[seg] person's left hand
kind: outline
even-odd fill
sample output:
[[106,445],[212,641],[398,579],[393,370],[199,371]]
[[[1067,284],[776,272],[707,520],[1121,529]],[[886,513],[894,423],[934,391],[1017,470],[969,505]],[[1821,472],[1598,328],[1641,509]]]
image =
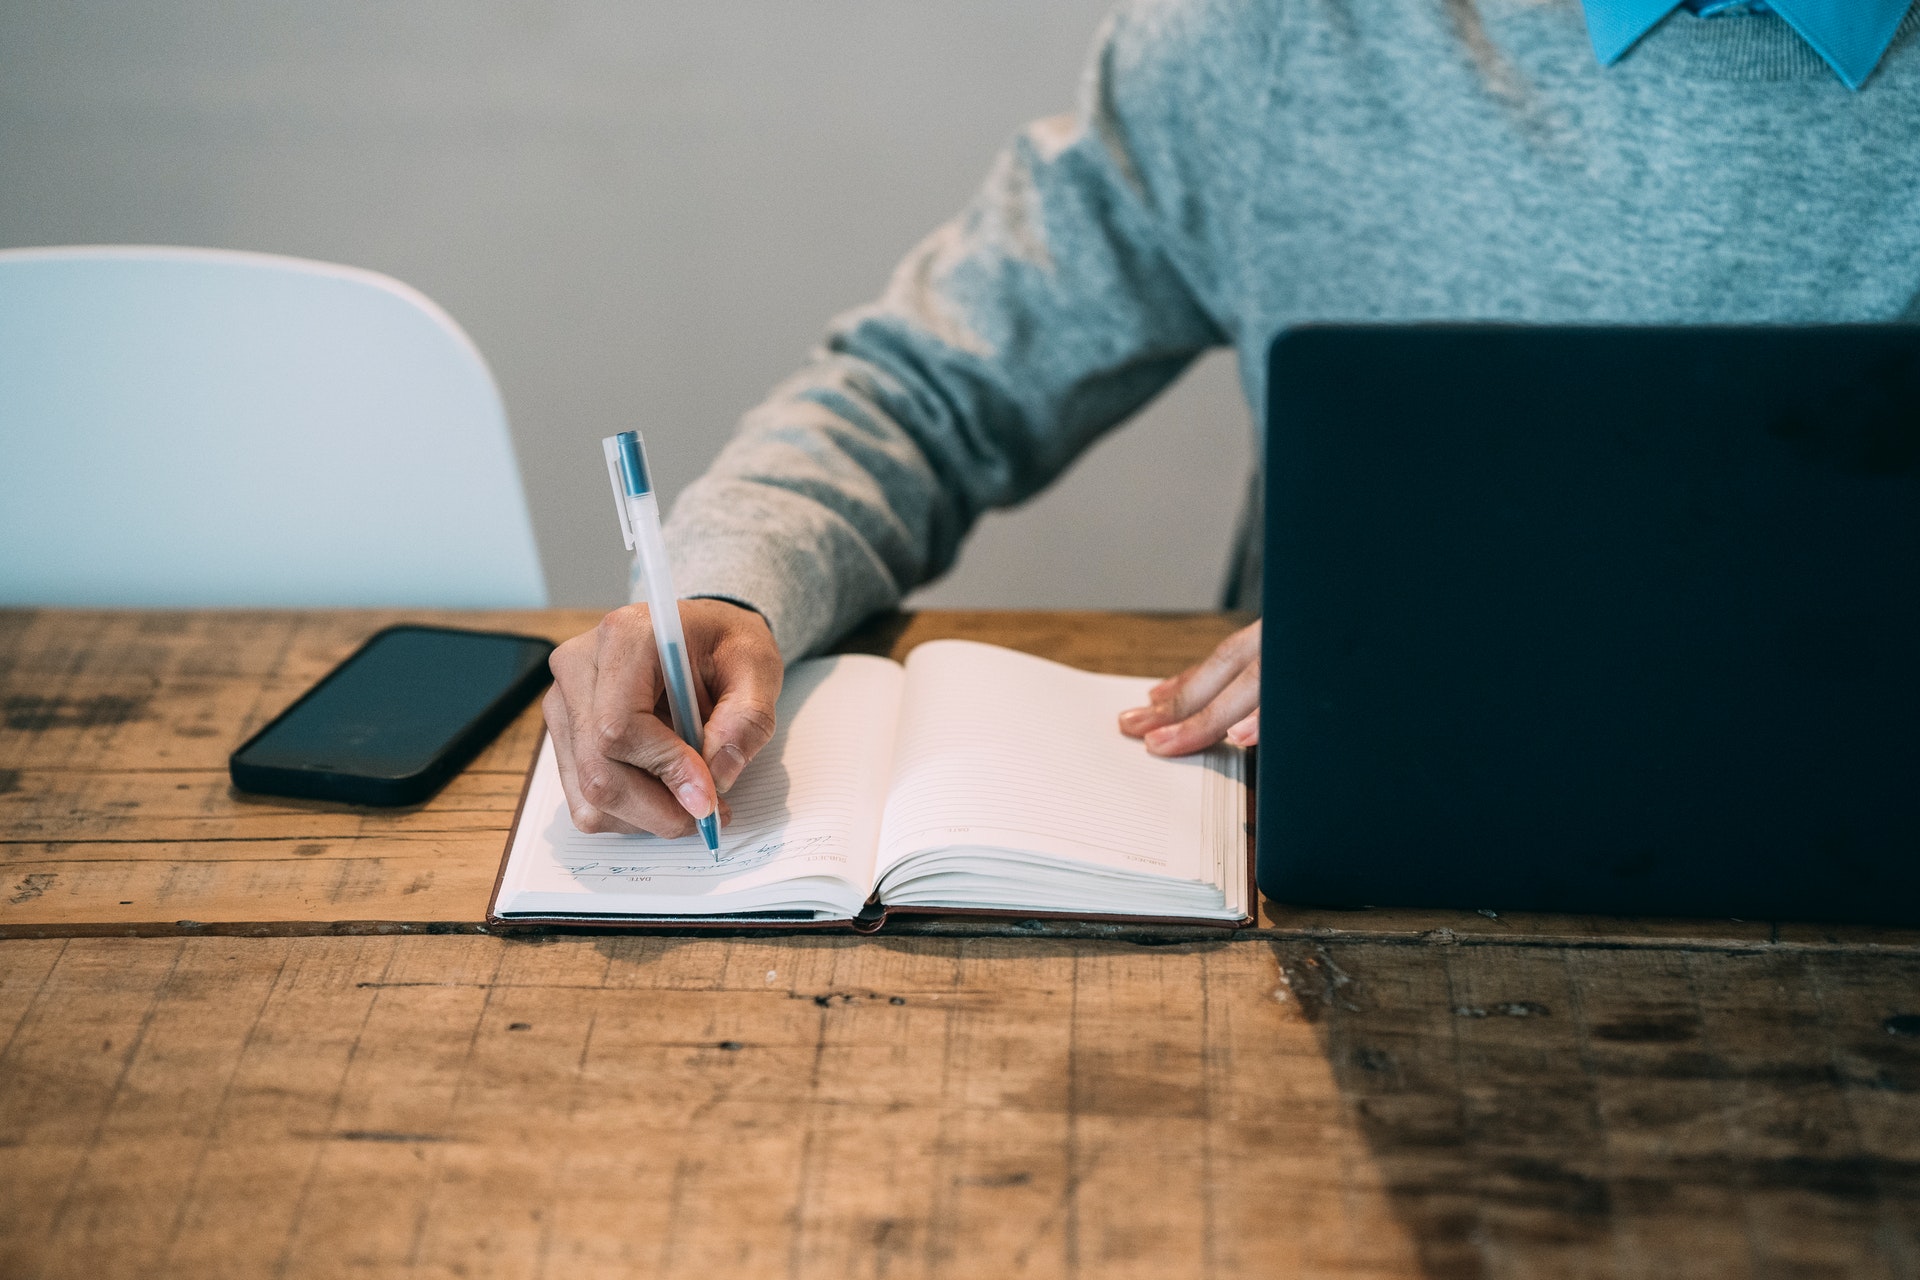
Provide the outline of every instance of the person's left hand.
[[1119,718],[1121,732],[1143,740],[1150,754],[1169,757],[1191,754],[1225,740],[1239,747],[1257,744],[1261,641],[1261,623],[1257,621],[1226,639],[1202,662],[1148,690],[1150,705],[1123,712]]

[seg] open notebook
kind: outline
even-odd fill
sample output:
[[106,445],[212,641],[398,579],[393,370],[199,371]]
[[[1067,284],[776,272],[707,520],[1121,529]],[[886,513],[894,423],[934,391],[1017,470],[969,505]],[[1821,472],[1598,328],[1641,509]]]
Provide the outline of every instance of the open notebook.
[[801,662],[787,673],[774,741],[751,763],[727,798],[733,809],[716,857],[698,839],[580,833],[568,815],[550,740],[543,743],[501,872],[491,915],[494,920],[605,924],[807,922],[877,927],[889,912],[974,913],[1247,924],[1252,905],[1244,751],[1225,746],[1182,760],[1157,760],[1115,727],[1120,710],[1143,704],[1150,680],[1092,674],[994,646],[950,639],[922,644],[902,664],[856,654]]

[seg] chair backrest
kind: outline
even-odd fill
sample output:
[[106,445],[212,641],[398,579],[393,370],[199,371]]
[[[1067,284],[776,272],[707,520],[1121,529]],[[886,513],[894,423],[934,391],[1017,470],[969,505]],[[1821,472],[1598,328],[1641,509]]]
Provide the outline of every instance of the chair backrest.
[[450,317],[417,291],[374,272],[263,254],[155,247],[78,247],[0,251],[0,603],[53,605],[539,607],[546,593],[501,399],[480,353]]

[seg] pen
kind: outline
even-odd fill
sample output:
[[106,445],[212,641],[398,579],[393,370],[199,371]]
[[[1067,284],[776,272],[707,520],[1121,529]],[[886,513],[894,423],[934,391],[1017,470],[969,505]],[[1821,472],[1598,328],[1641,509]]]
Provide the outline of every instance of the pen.
[[[658,506],[645,460],[644,443],[637,431],[626,431],[602,440],[626,547],[636,554],[636,565],[644,579],[659,660],[675,731],[698,754],[703,754],[703,733],[676,595],[661,528]],[[719,845],[717,809],[696,821],[707,848],[717,855]]]

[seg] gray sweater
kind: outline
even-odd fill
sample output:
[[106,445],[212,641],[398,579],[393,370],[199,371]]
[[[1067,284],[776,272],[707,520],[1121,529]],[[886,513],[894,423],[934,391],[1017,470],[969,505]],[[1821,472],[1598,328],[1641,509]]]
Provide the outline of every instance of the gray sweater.
[[[968,208],[909,253],[878,302],[837,319],[812,361],[748,416],[710,471],[680,497],[667,528],[682,593],[732,598],[762,611],[789,661],[818,648],[948,566],[980,513],[1030,496],[1212,346],[1233,344],[1250,404],[1264,405],[1265,349],[1276,332],[1301,321],[1475,319],[1628,322],[1867,320],[1920,315],[1920,9],[1911,12],[1866,88],[1851,93],[1776,15],[1671,16],[1612,69],[1596,65],[1577,0],[1132,0],[1099,33],[1074,114],[1035,122],[1015,137]],[[1239,477],[1222,477],[1222,501],[1239,501]]]

